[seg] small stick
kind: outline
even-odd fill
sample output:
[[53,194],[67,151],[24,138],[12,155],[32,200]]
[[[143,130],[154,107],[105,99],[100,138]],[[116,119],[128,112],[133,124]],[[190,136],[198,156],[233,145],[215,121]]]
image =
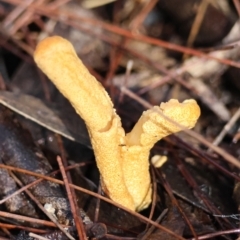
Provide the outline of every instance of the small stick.
[[[67,194],[69,198],[70,205],[73,216],[75,222],[80,222],[78,218],[78,214],[76,213],[76,209],[72,200],[71,202],[70,199],[72,199],[72,195],[71,188],[70,188],[66,173],[60,157],[61,156],[57,156],[57,161],[62,175]],[[86,231],[78,231],[79,236],[79,240],[87,240],[87,238],[85,232]],[[83,226],[82,229],[84,229]]]
[[239,108],[232,117],[227,123],[224,127],[220,133],[215,139],[212,144],[216,146],[218,146],[220,142],[221,142],[224,137],[229,131],[233,126],[239,118],[240,116],[240,108]]

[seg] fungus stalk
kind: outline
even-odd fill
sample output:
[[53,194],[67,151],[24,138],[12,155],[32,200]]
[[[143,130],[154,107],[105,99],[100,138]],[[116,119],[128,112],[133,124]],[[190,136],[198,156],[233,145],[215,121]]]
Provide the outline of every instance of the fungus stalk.
[[132,210],[140,211],[148,206],[151,202],[151,184],[149,170],[149,154],[150,150],[157,141],[166,136],[172,133],[179,132],[181,128],[168,120],[162,115],[166,116],[187,128],[193,128],[200,114],[200,110],[195,100],[186,100],[182,104],[175,100],[171,100],[167,103],[163,103],[158,107],[145,111],[131,132],[126,135],[121,125],[121,121],[114,108],[109,96],[101,84],[91,75],[78,57],[71,43],[61,37],[56,36],[45,39],[39,43],[34,54],[34,59],[40,69],[44,72],[60,91],[70,102],[77,112],[85,122],[87,127],[98,167],[104,192],[114,201]]

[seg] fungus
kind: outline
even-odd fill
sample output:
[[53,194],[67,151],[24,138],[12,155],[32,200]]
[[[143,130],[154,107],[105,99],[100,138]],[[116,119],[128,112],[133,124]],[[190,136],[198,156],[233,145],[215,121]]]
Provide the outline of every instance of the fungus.
[[[166,103],[162,103],[160,107],[156,106],[149,110],[145,111],[131,132],[126,135],[124,130],[121,125],[121,121],[114,108],[109,96],[101,84],[91,75],[78,57],[71,43],[65,39],[58,36],[54,36],[45,39],[38,44],[34,54],[34,59],[40,69],[44,72],[60,91],[70,102],[77,112],[85,122],[87,127],[94,152],[98,168],[100,172],[102,186],[105,193],[114,201],[132,210],[140,211],[149,206],[151,202],[151,193],[152,191],[149,170],[149,154],[150,150],[157,141],[170,134],[181,130],[180,124],[186,128],[193,128],[200,114],[200,110],[195,100],[187,100],[180,104],[177,100],[171,100]],[[173,120],[169,122],[164,116]],[[174,121],[178,123],[174,125]]]

